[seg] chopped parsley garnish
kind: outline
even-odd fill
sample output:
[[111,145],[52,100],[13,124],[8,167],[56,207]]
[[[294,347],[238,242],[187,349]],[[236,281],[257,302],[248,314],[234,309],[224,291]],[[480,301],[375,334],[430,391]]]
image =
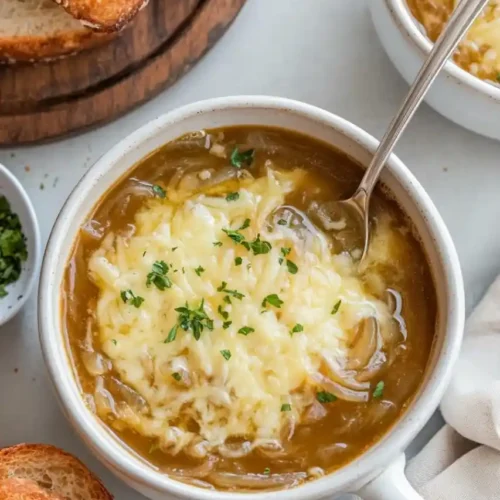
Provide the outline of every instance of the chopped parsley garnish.
[[291,252],[291,248],[283,247],[282,246],[281,251],[282,255],[285,257]]
[[333,307],[332,311],[331,312],[332,315],[335,315],[338,311],[341,305],[342,301],[340,300],[338,300]]
[[199,266],[195,269],[195,273],[199,276],[201,276],[201,274],[206,270],[203,267]]
[[255,150],[251,149],[244,151],[240,152],[238,148],[235,148],[232,153],[230,159],[232,167],[233,166],[236,168],[241,168],[244,164],[248,166],[252,164],[254,157]]
[[287,225],[287,221],[284,219],[279,219],[277,223],[279,225]]
[[225,349],[220,351],[221,355],[227,360],[229,360],[231,357],[231,351]]
[[224,322],[223,323],[223,329],[228,329],[229,327],[232,323],[232,321],[226,321]]
[[115,345],[117,345],[117,340],[115,339],[111,339],[111,342]]
[[5,297],[8,293],[5,288],[9,284],[17,281],[21,273],[21,264],[27,260],[28,254],[26,245],[26,241],[18,215],[12,212],[8,201],[5,196],[0,196],[0,298]]
[[198,309],[190,309],[187,302],[185,306],[177,308],[174,310],[179,313],[177,324],[172,329],[166,341],[166,343],[174,340],[179,327],[186,331],[191,331],[195,339],[198,341],[204,329],[213,330],[213,320],[209,318],[204,309],[204,300],[203,298]]
[[286,412],[291,411],[292,408],[290,404],[286,403],[284,404],[282,404],[281,408],[281,412]]
[[240,257],[236,257],[235,260],[235,266],[240,266],[242,263],[242,258]]
[[[236,290],[230,290],[225,287],[227,287],[227,283],[223,281],[221,285],[217,288],[217,291],[226,293],[227,294],[239,300],[246,296]],[[225,297],[224,299],[227,303],[231,303],[229,299],[229,302]]]
[[222,229],[223,232],[227,234],[227,236],[237,243],[242,243],[245,239],[244,235],[239,232],[239,230]]
[[335,402],[338,398],[333,394],[329,392],[323,391],[319,391],[316,395],[317,400],[321,403],[328,403]]
[[294,333],[298,333],[303,331],[303,325],[297,323],[291,330],[290,333],[290,335],[293,335]]
[[218,312],[221,316],[223,319],[227,320],[229,316],[229,314],[228,312],[223,310],[221,305],[219,305],[218,308]]
[[251,327],[247,326],[244,326],[238,330],[238,333],[246,336],[251,333],[255,332],[255,329]]
[[164,343],[169,343],[175,340],[177,334],[178,326],[179,325],[175,325],[175,326],[171,328],[167,337],[164,341]]
[[271,294],[267,296],[266,296],[263,301],[262,303],[262,307],[264,307],[268,304],[278,308],[281,308],[281,306],[284,302],[281,300],[277,294]]
[[500,73],[498,73],[496,77],[497,82],[499,82],[500,84]]
[[221,247],[222,246],[222,242],[218,241],[214,242],[213,241],[213,246],[217,247]]
[[263,473],[266,475],[270,475],[271,471],[269,467],[267,467],[265,468]]
[[298,272],[298,268],[296,264],[293,262],[287,259],[286,262],[287,268],[289,273],[294,274],[295,274]]
[[259,233],[254,241],[250,242],[245,241],[241,243],[249,250],[253,251],[254,255],[267,254],[272,248],[271,244],[267,241],[260,240],[260,235]]
[[240,231],[246,229],[250,226],[250,222],[251,222],[249,218],[247,218],[239,229]]
[[172,372],[172,376],[177,382],[181,381],[182,378],[180,373],[176,372],[174,372],[173,374]]
[[123,302],[127,304],[132,305],[137,308],[139,308],[142,303],[144,302],[144,298],[139,296],[136,296],[133,291],[129,289],[130,290],[121,291],[120,296]]
[[233,193],[229,193],[226,197],[226,200],[229,201],[234,201],[238,200],[240,195],[239,194],[238,192],[231,192]]
[[156,185],[153,185],[152,189],[155,195],[159,197],[160,198],[164,198],[166,197],[166,193],[164,189],[160,186],[155,184]]
[[152,270],[147,276],[146,286],[153,284],[160,290],[162,291],[172,286],[172,283],[170,279],[167,275],[169,270],[169,266],[163,261],[157,261],[152,265]]
[[373,392],[373,398],[380,399],[383,395],[384,387],[385,385],[383,381],[379,381],[376,385],[376,386]]
[[229,296],[225,296],[223,299],[227,304],[231,304],[232,303],[231,300]]
[[173,252],[175,252],[178,248],[179,247],[174,247],[170,250]]

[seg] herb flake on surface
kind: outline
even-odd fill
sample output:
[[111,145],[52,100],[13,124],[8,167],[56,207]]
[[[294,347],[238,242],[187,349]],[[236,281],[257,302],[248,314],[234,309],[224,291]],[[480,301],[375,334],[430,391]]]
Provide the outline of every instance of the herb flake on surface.
[[121,291],[120,296],[122,300],[125,304],[133,305],[134,307],[139,308],[144,301],[144,298],[140,296],[136,296],[132,290],[128,289],[128,290]]
[[286,403],[284,404],[282,404],[281,408],[281,412],[286,412],[291,411],[292,408],[290,404]]
[[294,333],[298,333],[303,331],[304,330],[303,325],[302,325],[298,323],[290,330],[290,335],[293,335]]
[[167,288],[171,288],[172,284],[171,280],[167,275],[169,270],[169,266],[163,261],[157,261],[152,265],[152,270],[147,276],[146,286],[153,284],[160,290],[162,291]]
[[160,186],[155,184],[155,185],[152,186],[153,193],[158,197],[163,199],[166,198],[166,193],[164,189]]
[[277,294],[271,294],[267,296],[266,296],[263,301],[262,303],[262,307],[264,307],[268,304],[269,304],[277,308],[281,308],[281,306],[284,302],[281,300]]
[[234,192],[227,194],[225,198],[227,202],[228,201],[235,201],[239,199],[239,195],[240,196],[238,192]]
[[255,149],[249,149],[245,151],[241,151],[236,147],[232,152],[230,159],[232,166],[239,169],[243,167],[244,165],[249,166],[252,164],[254,157],[255,153]]
[[255,329],[251,327],[247,326],[244,326],[238,330],[238,333],[246,336],[251,333],[255,332]]
[[338,300],[333,307],[332,311],[331,312],[332,315],[335,315],[338,311],[341,305],[342,301],[340,300]]
[[382,398],[385,385],[383,381],[379,381],[376,385],[376,386],[373,392],[373,398],[378,399]]
[[325,391],[319,391],[316,396],[317,400],[321,403],[328,403],[335,402],[338,398],[333,394],[329,392]]
[[231,357],[231,351],[226,349],[220,351],[221,355],[227,360],[229,360]]

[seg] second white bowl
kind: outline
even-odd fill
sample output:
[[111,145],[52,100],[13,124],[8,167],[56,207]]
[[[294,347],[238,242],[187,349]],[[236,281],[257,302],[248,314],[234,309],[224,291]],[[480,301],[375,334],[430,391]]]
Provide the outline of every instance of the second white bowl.
[[[468,73],[449,60],[443,69],[425,98],[426,102],[438,112],[455,123],[481,135],[500,140],[500,128],[497,123],[500,112],[500,89]],[[409,10],[406,0],[372,0],[369,4],[375,29],[386,52],[396,68],[409,84],[413,81],[432,48],[433,44],[424,34]]]

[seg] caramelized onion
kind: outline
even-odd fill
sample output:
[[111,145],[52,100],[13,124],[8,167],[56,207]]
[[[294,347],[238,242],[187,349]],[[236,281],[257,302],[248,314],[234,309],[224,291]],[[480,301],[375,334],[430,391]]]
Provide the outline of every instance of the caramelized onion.
[[305,412],[303,422],[305,424],[313,424],[323,419],[327,415],[327,411],[324,405],[320,404],[317,400],[314,400],[312,404],[309,406]]
[[218,450],[221,455],[226,458],[240,458],[245,456],[249,454],[252,450],[252,445],[248,440],[240,444],[226,444],[219,446]]
[[213,471],[216,464],[218,460],[214,455],[211,455],[198,466],[189,468],[190,467],[185,467],[181,469],[164,467],[163,466],[162,471],[170,475],[174,475],[185,478],[203,478],[209,475]]
[[105,359],[104,356],[97,352],[93,351],[82,351],[80,356],[83,364],[88,373],[92,376],[96,376],[103,375],[111,369],[111,362]]
[[402,315],[402,311],[403,301],[400,293],[395,290],[388,288],[386,291],[388,300],[387,302],[392,311],[394,320],[398,323],[400,332],[402,335],[404,340],[407,341],[407,330],[406,323]]
[[316,372],[311,375],[311,378],[320,385],[320,386],[340,399],[348,401],[357,402],[364,402],[368,401],[369,395],[368,391],[356,391],[337,383],[326,377],[320,373]]
[[179,476],[175,474],[169,474],[170,477],[180,482],[202,488],[211,490],[215,490],[215,487],[211,484],[207,482],[203,481],[199,479]]
[[239,474],[224,472],[214,472],[208,476],[208,480],[217,486],[225,488],[256,489],[261,489],[283,487],[289,487],[296,486],[307,478],[307,474],[302,472],[264,475],[266,474]]
[[357,374],[354,370],[343,368],[336,359],[334,359],[322,352],[322,358],[327,366],[330,378],[335,382],[350,389],[360,391],[364,391],[369,389],[369,384],[359,381],[355,378]]
[[120,398],[128,404],[131,408],[140,413],[145,413],[148,409],[148,404],[144,398],[138,393],[127,385],[117,379],[111,376],[108,380],[110,391],[120,396]]
[[376,350],[380,350],[381,346],[380,331],[379,325],[377,319],[372,316],[362,320],[358,326],[354,339],[350,347],[349,358],[346,365],[348,369],[360,370],[368,365]]

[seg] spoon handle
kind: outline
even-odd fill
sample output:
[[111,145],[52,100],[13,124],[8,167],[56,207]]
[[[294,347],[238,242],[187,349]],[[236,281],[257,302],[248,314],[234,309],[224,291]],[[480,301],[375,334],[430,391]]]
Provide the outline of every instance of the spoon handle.
[[397,141],[403,132],[439,72],[470,26],[482,10],[489,0],[462,0],[459,4],[450,18],[446,28],[441,34],[425,62],[421,68],[408,94],[381,141],[365,173],[356,194],[362,194],[369,198],[381,171],[391,153]]

